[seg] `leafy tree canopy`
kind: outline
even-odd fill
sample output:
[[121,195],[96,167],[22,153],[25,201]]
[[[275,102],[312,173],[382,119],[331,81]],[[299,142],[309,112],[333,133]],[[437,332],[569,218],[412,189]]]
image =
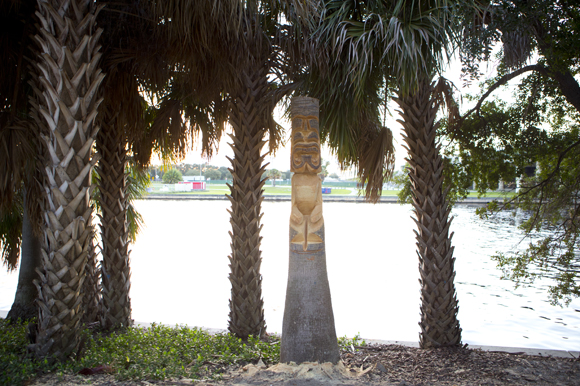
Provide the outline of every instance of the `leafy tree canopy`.
[[181,172],[176,169],[171,169],[164,173],[163,178],[163,182],[167,184],[174,184],[179,182],[183,180]]
[[[529,217],[521,226],[533,239],[526,251],[500,254],[495,258],[507,277],[519,284],[541,277],[552,277],[556,283],[550,288],[553,303],[568,302],[575,296],[580,296],[580,205],[577,200],[580,189],[580,139],[580,86],[577,80],[580,68],[580,8],[575,2],[567,0],[548,1],[544,0],[501,0],[497,1],[479,1],[479,7],[466,9],[463,21],[465,34],[461,52],[464,73],[472,81],[480,78],[479,65],[491,58],[493,45],[500,44],[498,75],[481,85],[481,94],[473,98],[475,106],[456,121],[445,121],[440,132],[447,144],[446,153],[450,166],[446,171],[450,185],[455,186],[459,195],[466,195],[461,190],[467,182],[474,181],[480,193],[497,188],[500,181],[515,188],[516,182],[521,186],[515,197],[501,203],[497,202],[479,211],[482,216],[488,216],[501,209],[523,210]],[[490,99],[491,93],[520,75],[525,75],[518,85],[510,103]]]
[[217,169],[208,169],[202,174],[204,175],[206,179],[213,180],[220,180],[222,177],[222,173]]

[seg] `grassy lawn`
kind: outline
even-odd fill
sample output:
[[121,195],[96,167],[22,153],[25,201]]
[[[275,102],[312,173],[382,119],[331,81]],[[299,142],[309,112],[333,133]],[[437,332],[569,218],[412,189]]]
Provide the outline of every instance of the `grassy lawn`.
[[[164,184],[160,183],[152,183],[150,187],[152,189],[151,194],[156,194],[171,195],[175,194],[186,195],[217,195],[228,194],[231,192],[226,184],[206,184],[206,191],[177,192],[171,190],[167,191],[162,191]],[[291,195],[291,186],[283,185],[285,186],[276,186],[266,185],[264,188],[264,194],[269,195]],[[347,195],[351,193],[350,189],[336,188],[331,188],[331,195]]]
[[[171,195],[175,194],[186,195],[223,195],[231,193],[226,184],[206,184],[207,189],[204,191],[180,192],[176,192],[172,190],[166,191],[162,191],[164,184],[159,182],[153,182],[150,187],[152,189],[151,193],[156,194]],[[266,185],[264,188],[264,195],[291,195],[291,186],[286,185],[274,187],[270,185]],[[513,192],[488,192],[480,197],[501,198],[511,198],[516,194]],[[351,189],[345,188],[337,188],[331,187],[331,195],[351,195]],[[383,190],[382,196],[397,196],[400,190]],[[470,192],[468,195],[469,198],[478,198],[479,194],[476,192]],[[357,189],[353,188],[355,194],[359,192]],[[174,188],[170,184],[170,189]]]
[[[483,198],[487,197],[494,198],[512,198],[515,196],[515,192],[488,192],[481,196]],[[467,197],[470,198],[480,198],[479,193],[475,192],[470,192]]]

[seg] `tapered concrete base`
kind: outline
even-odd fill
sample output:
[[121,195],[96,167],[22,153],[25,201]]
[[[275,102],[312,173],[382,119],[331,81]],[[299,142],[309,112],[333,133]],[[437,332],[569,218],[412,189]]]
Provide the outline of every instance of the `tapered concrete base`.
[[[340,358],[335,327],[326,264],[324,241],[321,243],[308,245],[307,251],[303,251],[303,245],[290,243],[289,272],[282,331],[281,350],[281,362],[294,362],[298,363],[309,362],[330,362],[336,364]],[[324,240],[324,225],[316,234]],[[290,228],[290,241],[298,233]]]

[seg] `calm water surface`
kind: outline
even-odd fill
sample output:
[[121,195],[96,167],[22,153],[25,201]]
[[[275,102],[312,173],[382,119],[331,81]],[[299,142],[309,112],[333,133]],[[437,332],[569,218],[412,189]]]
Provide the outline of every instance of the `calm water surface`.
[[[365,338],[410,341],[417,341],[419,313],[418,259],[415,252],[414,227],[410,205],[386,204],[324,203],[327,261],[337,332],[341,336],[353,336],[358,333]],[[136,321],[222,328],[227,328],[228,304],[230,293],[228,258],[230,251],[228,201],[187,201],[138,201],[137,208],[145,218],[146,226],[131,252],[133,317]],[[488,257],[499,250],[507,250],[520,240],[521,236],[510,215],[482,222],[475,214],[475,208],[458,207],[453,210],[454,219],[452,225],[456,262],[456,284],[460,308],[459,317],[465,343],[474,344],[576,350],[580,349],[580,300],[575,300],[566,309],[550,305],[547,296],[547,281],[538,281],[531,287],[515,289],[512,282],[500,279],[501,273]],[[264,202],[263,206],[262,257],[263,293],[266,321],[269,332],[281,332],[288,263],[288,225],[291,205],[287,202]],[[12,302],[17,281],[17,273],[9,274],[0,270],[0,310],[8,310]]]

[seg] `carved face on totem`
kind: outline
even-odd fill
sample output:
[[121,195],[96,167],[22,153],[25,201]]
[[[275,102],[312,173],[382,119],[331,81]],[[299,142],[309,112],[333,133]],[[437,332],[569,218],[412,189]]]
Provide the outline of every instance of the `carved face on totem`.
[[291,171],[295,173],[312,173],[316,174],[321,172],[320,145],[320,140],[318,130],[318,119],[314,116],[305,116],[299,115],[294,117],[292,124],[293,124],[291,164]]

